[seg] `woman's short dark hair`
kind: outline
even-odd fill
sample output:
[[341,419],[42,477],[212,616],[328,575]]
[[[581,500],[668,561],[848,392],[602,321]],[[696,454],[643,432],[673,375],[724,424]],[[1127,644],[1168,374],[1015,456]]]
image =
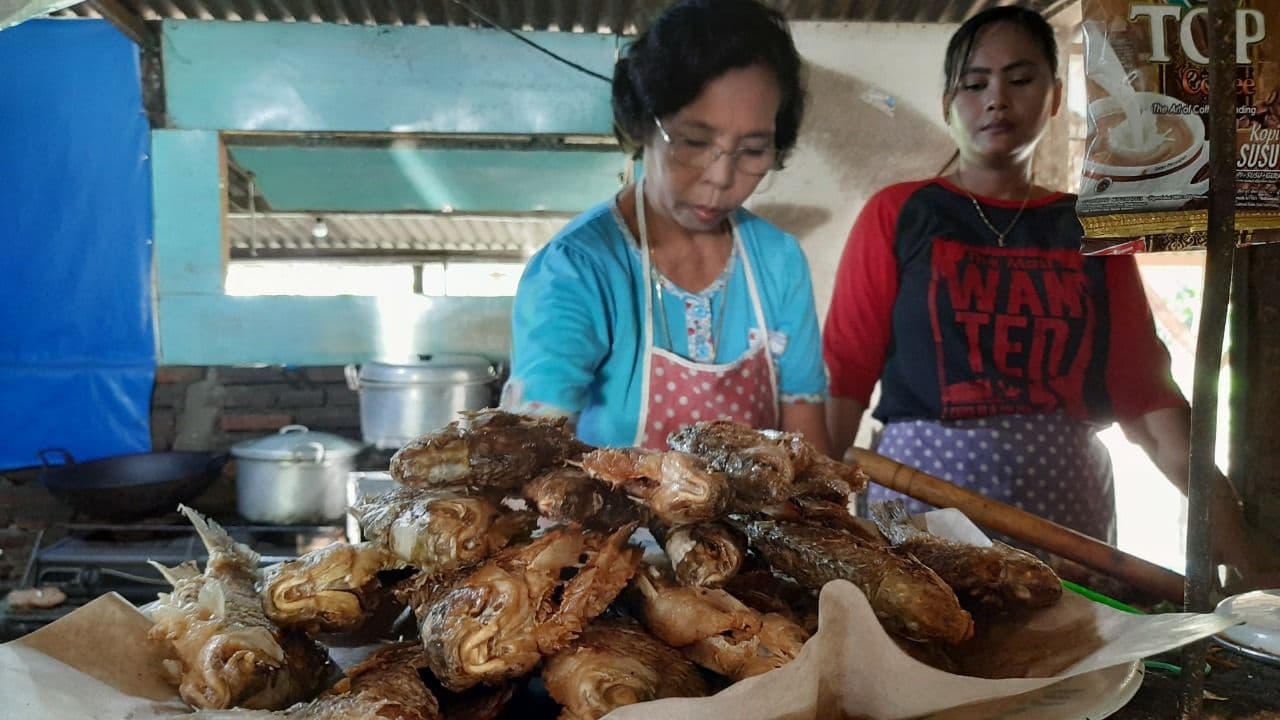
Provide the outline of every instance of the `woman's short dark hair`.
[[781,100],[775,121],[774,145],[783,153],[795,145],[804,105],[804,91],[801,76],[801,62],[784,16],[754,0],[681,0],[663,11],[656,21],[636,38],[615,65],[612,87],[612,104],[615,134],[637,156],[654,128],[653,119],[668,116],[692,102],[708,83],[732,69],[761,65],[773,72],[781,92]]
[[945,94],[950,95],[955,92],[964,69],[968,65],[977,37],[985,27],[998,23],[1011,23],[1023,29],[1040,48],[1049,64],[1052,74],[1056,77],[1058,69],[1058,52],[1056,39],[1052,26],[1037,12],[1021,6],[997,6],[983,11],[969,18],[953,33],[947,48],[944,65]]

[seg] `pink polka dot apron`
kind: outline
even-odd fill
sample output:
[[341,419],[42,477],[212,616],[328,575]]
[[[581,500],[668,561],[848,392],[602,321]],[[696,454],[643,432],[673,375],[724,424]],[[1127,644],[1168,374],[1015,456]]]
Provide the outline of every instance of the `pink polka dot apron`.
[[704,420],[731,419],[762,429],[775,429],[779,421],[778,395],[774,363],[767,346],[768,330],[750,262],[743,249],[737,226],[733,227],[734,249],[742,263],[747,286],[758,329],[748,350],[734,362],[721,364],[694,362],[654,344],[654,294],[663,292],[652,279],[656,277],[649,251],[641,181],[637,182],[635,189],[642,271],[646,286],[654,286],[645,293],[643,384],[635,445],[653,449],[667,450],[666,436],[683,426]]
[[[1048,414],[1010,415],[960,421],[903,420],[887,423],[876,450],[881,454],[991,498],[1019,508],[1107,542],[1115,543],[1115,520],[1113,475],[1109,452],[1096,436],[1096,427],[1060,413]],[[903,499],[912,513],[924,512],[934,508],[873,483],[867,490],[867,503],[881,502],[888,499]]]

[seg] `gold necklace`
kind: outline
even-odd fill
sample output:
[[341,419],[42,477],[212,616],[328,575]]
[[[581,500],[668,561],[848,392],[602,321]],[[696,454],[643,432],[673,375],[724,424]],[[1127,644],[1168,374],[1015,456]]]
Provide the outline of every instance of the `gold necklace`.
[[989,220],[976,197],[960,182],[959,174],[957,174],[957,184],[960,188],[971,201],[980,220],[996,237],[998,247],[1005,247],[1005,239],[1019,220],[1029,201],[1033,184],[1028,184],[1026,192],[1017,212],[1013,218],[1003,231],[998,230]]

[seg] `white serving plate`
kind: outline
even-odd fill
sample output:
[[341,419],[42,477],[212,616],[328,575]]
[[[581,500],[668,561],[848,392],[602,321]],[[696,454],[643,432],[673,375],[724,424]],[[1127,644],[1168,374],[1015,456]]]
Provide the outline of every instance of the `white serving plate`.
[[1214,612],[1235,617],[1242,620],[1243,624],[1233,626],[1215,636],[1216,641],[1243,654],[1273,663],[1280,663],[1280,588],[1248,592],[1230,597],[1220,602]]

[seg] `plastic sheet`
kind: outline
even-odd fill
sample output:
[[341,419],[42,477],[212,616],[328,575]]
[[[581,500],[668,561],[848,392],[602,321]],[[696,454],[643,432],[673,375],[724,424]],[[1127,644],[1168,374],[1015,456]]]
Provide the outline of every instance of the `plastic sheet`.
[[38,464],[37,450],[64,446],[79,460],[150,450],[149,405],[155,362],[150,283],[151,243],[151,189],[148,124],[142,107],[138,50],[105,21],[35,21],[0,32],[0,138],[0,389],[0,469]]
[[7,0],[0,0],[0,30],[11,27],[31,18],[49,14],[76,4],[81,0]]

